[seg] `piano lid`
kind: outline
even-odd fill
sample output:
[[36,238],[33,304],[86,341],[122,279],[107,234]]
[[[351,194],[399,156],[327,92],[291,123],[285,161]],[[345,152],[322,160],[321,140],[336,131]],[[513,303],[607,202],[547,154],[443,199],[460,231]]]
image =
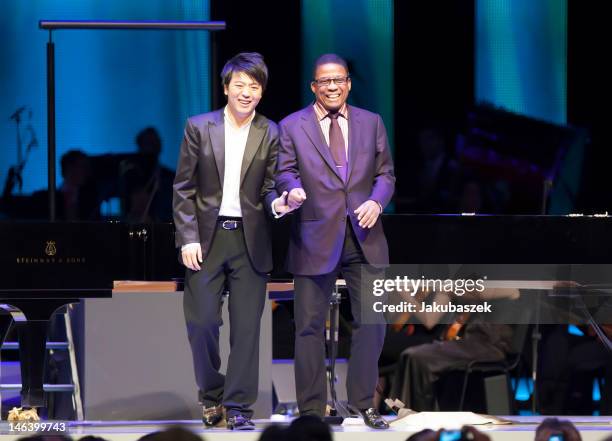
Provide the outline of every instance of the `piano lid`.
[[21,292],[24,296],[33,297],[32,292],[41,292],[36,297],[74,296],[81,297],[96,296],[95,290],[112,290],[114,278],[122,274],[121,264],[122,256],[125,252],[122,238],[128,235],[126,225],[114,222],[0,222],[0,297],[5,298],[18,296]]

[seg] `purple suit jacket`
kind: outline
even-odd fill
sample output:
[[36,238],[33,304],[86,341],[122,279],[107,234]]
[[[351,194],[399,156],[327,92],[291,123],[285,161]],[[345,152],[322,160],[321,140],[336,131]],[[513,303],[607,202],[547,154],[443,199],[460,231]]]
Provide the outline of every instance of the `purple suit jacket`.
[[337,171],[330,151],[324,137],[312,105],[288,116],[280,122],[280,145],[276,178],[277,191],[281,192],[300,187],[305,190],[307,198],[294,215],[288,253],[287,270],[297,275],[319,275],[329,273],[335,269],[340,259],[347,225],[347,212],[367,262],[376,266],[387,266],[389,261],[388,247],[380,218],[372,229],[361,228],[353,211],[366,200],[371,199],[380,203],[383,208],[389,203],[394,191],[395,180],[386,131],[380,115],[349,105],[348,168],[347,184],[343,182]]

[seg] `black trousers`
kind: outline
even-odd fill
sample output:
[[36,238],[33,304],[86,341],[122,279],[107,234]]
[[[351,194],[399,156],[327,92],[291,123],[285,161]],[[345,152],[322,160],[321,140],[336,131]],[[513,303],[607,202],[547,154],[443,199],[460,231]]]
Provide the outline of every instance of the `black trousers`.
[[506,355],[503,351],[485,337],[476,337],[468,335],[461,340],[445,341],[435,341],[431,343],[410,347],[401,353],[391,393],[391,397],[397,397],[411,409],[419,411],[434,411],[435,407],[434,383],[445,373],[455,370],[464,370],[471,361],[489,361],[494,362],[502,360]]
[[349,404],[358,409],[373,407],[373,397],[378,377],[378,361],[384,341],[385,333],[384,319],[381,314],[376,324],[369,313],[367,320],[362,320],[362,299],[362,295],[372,295],[361,292],[362,276],[370,278],[384,278],[384,272],[367,264],[353,232],[352,227],[348,226],[340,261],[336,269],[328,274],[313,276],[295,276],[295,293],[294,310],[296,330],[295,349],[295,375],[298,406],[301,414],[324,415],[327,398],[324,327],[330,300],[335,282],[340,272],[346,281],[354,320],[351,341],[351,354],[348,367],[347,388]]
[[[224,404],[228,417],[240,414],[251,417],[253,412],[251,408],[257,397],[258,385],[260,320],[265,303],[266,284],[267,276],[255,271],[248,256],[242,228],[227,231],[218,226],[210,250],[199,271],[186,270],[184,297],[184,311],[189,341],[191,346],[196,382],[199,389],[199,401],[205,406]],[[219,328],[222,324],[222,296],[226,286],[229,290],[230,352],[225,376],[219,372],[221,362],[219,352]]]

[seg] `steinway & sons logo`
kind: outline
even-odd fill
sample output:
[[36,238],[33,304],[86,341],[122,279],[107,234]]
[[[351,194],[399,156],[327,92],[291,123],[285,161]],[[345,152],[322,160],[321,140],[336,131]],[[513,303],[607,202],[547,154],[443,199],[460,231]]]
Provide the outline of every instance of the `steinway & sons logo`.
[[47,241],[47,244],[45,250],[45,254],[48,256],[54,256],[57,252],[55,241]]
[[86,264],[86,257],[65,256],[57,255],[58,251],[56,241],[52,240],[47,240],[44,249],[44,254],[39,257],[19,256],[16,258],[17,264]]

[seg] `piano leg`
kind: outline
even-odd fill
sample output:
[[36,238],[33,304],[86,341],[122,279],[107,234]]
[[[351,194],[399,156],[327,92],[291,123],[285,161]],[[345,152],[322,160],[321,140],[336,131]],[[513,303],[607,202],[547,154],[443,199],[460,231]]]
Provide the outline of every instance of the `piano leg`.
[[44,374],[46,363],[46,343],[49,320],[36,320],[17,323],[17,327],[20,352],[20,361],[22,385],[21,396],[21,407],[45,407],[46,403],[43,388]]
[[46,407],[46,400],[43,385],[47,351],[46,345],[49,323],[52,316],[56,310],[70,303],[79,303],[78,299],[35,299],[29,300],[10,301],[10,305],[16,308],[21,312],[12,312],[18,332],[20,364],[22,381],[21,402],[21,407]]

